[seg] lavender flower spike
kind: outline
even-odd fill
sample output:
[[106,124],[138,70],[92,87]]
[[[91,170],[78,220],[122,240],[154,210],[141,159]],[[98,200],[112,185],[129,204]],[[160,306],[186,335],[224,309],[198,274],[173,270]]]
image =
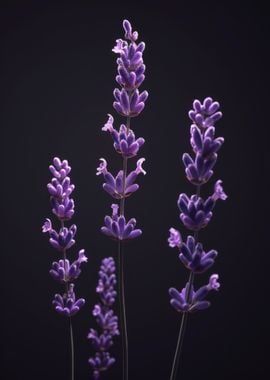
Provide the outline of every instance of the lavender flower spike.
[[93,347],[96,351],[95,355],[89,359],[89,363],[93,370],[93,379],[99,380],[101,372],[106,370],[115,362],[115,358],[111,357],[108,351],[113,344],[113,337],[119,335],[118,324],[118,319],[111,308],[115,302],[116,293],[115,288],[116,283],[115,268],[115,263],[113,258],[109,257],[102,260],[101,267],[100,267],[98,284],[96,290],[100,298],[100,302],[94,306],[93,313],[102,332],[99,334],[95,329],[91,329],[88,335],[88,339],[90,340]]
[[77,314],[86,302],[83,298],[76,299],[73,281],[78,278],[81,272],[81,264],[87,262],[87,258],[83,249],[78,252],[78,258],[71,263],[67,257],[67,252],[75,243],[75,237],[77,229],[75,223],[68,227],[65,226],[65,222],[70,220],[74,213],[74,200],[70,197],[75,188],[70,179],[69,174],[71,170],[67,160],[60,160],[57,156],[53,160],[53,164],[48,167],[53,176],[47,187],[50,197],[53,213],[58,220],[60,226],[58,231],[53,228],[52,221],[47,217],[42,227],[42,233],[48,233],[50,245],[63,255],[60,260],[53,262],[49,273],[52,278],[64,285],[63,295],[56,293],[52,302],[55,311],[59,314],[69,318],[70,322],[69,326],[70,332],[71,356],[71,378],[74,379],[74,352],[73,333],[71,317]]
[[186,240],[183,240],[179,231],[173,228],[169,230],[170,234],[168,240],[169,246],[178,249],[180,260],[189,271],[189,278],[185,287],[180,292],[174,288],[169,288],[169,294],[171,298],[170,302],[174,309],[183,314],[174,358],[172,368],[170,380],[175,380],[177,375],[178,364],[184,337],[185,326],[187,318],[187,313],[205,309],[209,307],[211,303],[204,299],[212,289],[217,290],[220,286],[218,282],[218,275],[211,275],[209,283],[195,292],[193,286],[195,274],[199,274],[207,271],[214,263],[218,252],[213,249],[205,253],[202,243],[198,242],[199,231],[207,226],[212,218],[215,205],[218,199],[226,200],[227,196],[223,189],[221,180],[216,181],[213,194],[205,200],[200,195],[202,185],[207,183],[214,173],[213,169],[217,160],[219,151],[224,142],[223,137],[215,137],[215,124],[222,116],[219,103],[208,96],[201,103],[198,99],[193,102],[193,109],[189,112],[189,116],[192,121],[190,129],[190,142],[192,150],[192,154],[184,153],[182,158],[185,168],[186,177],[190,183],[196,186],[196,193],[189,196],[184,193],[180,193],[177,203],[180,213],[180,219],[185,227],[189,230],[194,231],[194,236],[189,235]]
[[[124,125],[122,122],[119,128],[114,127],[114,119],[112,115],[108,113],[108,119],[102,129],[110,134],[113,140],[113,146],[117,153],[121,155],[123,159],[121,168],[115,176],[108,171],[106,159],[102,158],[96,174],[102,175],[104,179],[103,188],[111,197],[119,201],[119,205],[113,204],[112,207],[113,211],[112,216],[106,216],[104,220],[105,224],[101,229],[104,234],[118,241],[119,278],[123,279],[119,283],[119,290],[121,323],[120,326],[123,348],[123,380],[128,380],[128,343],[127,328],[125,310],[123,249],[122,242],[129,239],[134,239],[142,234],[141,230],[135,229],[136,221],[134,218],[126,221],[125,212],[125,200],[140,188],[136,182],[139,174],[146,174],[142,165],[145,160],[144,158],[139,158],[135,169],[128,171],[128,167],[129,159],[138,155],[140,149],[145,141],[142,137],[136,138],[134,131],[131,128],[131,120],[140,115],[145,106],[145,103],[148,97],[148,92],[139,90],[145,78],[145,67],[143,59],[143,54],[145,47],[145,42],[138,42],[138,32],[133,30],[131,23],[127,20],[123,20],[124,35],[124,39],[117,39],[114,48],[111,50],[118,55],[117,61],[117,70],[116,81],[120,88],[115,88],[113,92],[114,98],[113,106],[119,115],[125,117]],[[105,357],[98,355],[95,362],[97,370],[102,366],[103,361],[109,360],[108,356]]]

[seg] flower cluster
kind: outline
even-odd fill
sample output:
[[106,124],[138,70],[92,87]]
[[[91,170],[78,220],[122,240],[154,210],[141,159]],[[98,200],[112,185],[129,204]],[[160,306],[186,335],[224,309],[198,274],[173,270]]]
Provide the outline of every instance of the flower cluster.
[[189,111],[189,116],[193,123],[190,129],[191,138],[190,140],[194,155],[193,159],[190,154],[186,153],[183,154],[183,160],[185,167],[186,176],[190,182],[196,185],[201,185],[207,182],[213,174],[213,168],[217,160],[217,153],[225,140],[221,137],[215,138],[215,130],[214,123],[222,117],[222,113],[217,111],[219,108],[219,103],[214,101],[208,97],[201,103],[196,99],[193,104],[193,110]]
[[223,189],[221,180],[216,181],[213,194],[205,200],[200,196],[201,185],[205,184],[210,179],[213,174],[213,168],[217,160],[217,153],[224,142],[223,137],[215,137],[215,124],[222,116],[219,103],[208,97],[202,102],[196,99],[193,103],[193,109],[189,112],[189,116],[192,121],[190,129],[190,142],[194,157],[187,153],[183,153],[183,161],[187,178],[190,182],[196,186],[196,194],[189,196],[184,193],[180,194],[177,203],[180,213],[180,219],[184,225],[189,230],[194,231],[194,236],[189,235],[185,242],[178,230],[170,227],[170,235],[168,239],[169,246],[178,249],[179,255],[179,259],[190,272],[190,279],[186,285],[180,292],[173,288],[169,288],[169,294],[171,298],[171,304],[178,312],[192,312],[204,309],[211,305],[205,298],[211,290],[218,290],[220,285],[217,281],[219,276],[215,273],[210,277],[209,284],[202,287],[198,290],[194,292],[193,281],[193,274],[206,272],[213,264],[218,253],[214,250],[204,251],[202,243],[198,242],[198,234],[201,229],[207,226],[213,215],[213,210],[218,199],[225,200],[227,197]]
[[134,217],[127,222],[123,214],[119,216],[118,212],[119,206],[116,204],[112,204],[111,209],[112,207],[112,217],[108,216],[105,216],[104,221],[105,226],[102,227],[101,230],[104,234],[118,240],[126,240],[135,238],[141,235],[142,231],[139,229],[135,229],[136,224],[136,220]]
[[142,158],[137,161],[137,165],[136,169],[132,171],[125,177],[123,170],[120,170],[115,178],[107,169],[107,162],[103,157],[99,160],[101,161],[100,165],[97,169],[97,175],[103,175],[105,181],[103,185],[103,189],[111,196],[116,199],[126,198],[133,193],[138,190],[139,186],[138,184],[134,183],[136,180],[138,175],[141,173],[145,175],[146,171],[143,169],[142,165],[145,160],[146,159]]
[[88,261],[84,250],[78,251],[78,258],[71,263],[66,257],[67,252],[75,243],[75,237],[77,229],[75,223],[69,227],[64,227],[64,222],[70,220],[74,213],[74,200],[70,198],[75,187],[68,176],[71,170],[67,160],[62,161],[57,157],[53,159],[53,165],[48,166],[53,176],[52,180],[47,186],[50,195],[50,199],[52,207],[52,211],[59,221],[61,226],[58,232],[53,228],[51,220],[47,218],[42,227],[42,232],[49,234],[49,242],[51,246],[62,253],[63,258],[56,262],[53,262],[50,274],[54,279],[66,285],[64,295],[56,294],[53,301],[53,305],[55,309],[59,314],[70,317],[76,314],[84,304],[85,300],[81,298],[76,300],[73,281],[78,278],[81,272],[81,264]]
[[[132,26],[128,20],[123,20],[123,26],[125,39],[117,39],[115,47],[111,50],[118,55],[117,62],[117,72],[116,81],[120,87],[115,89],[113,93],[115,100],[113,104],[114,109],[122,116],[126,117],[126,123],[120,125],[119,129],[114,127],[114,119],[112,115],[108,114],[108,120],[102,128],[102,130],[109,133],[113,140],[113,145],[117,153],[123,157],[123,168],[114,176],[108,169],[108,165],[105,158],[101,158],[99,168],[98,166],[96,175],[101,175],[104,179],[103,188],[111,197],[123,203],[125,199],[138,190],[139,186],[137,182],[137,177],[141,174],[147,174],[142,165],[145,159],[141,158],[137,160],[136,168],[132,170],[128,173],[127,168],[128,159],[137,156],[140,148],[145,141],[142,137],[136,138],[134,131],[130,128],[130,119],[139,115],[145,106],[145,102],[148,96],[147,90],[140,92],[139,88],[143,82],[145,77],[145,66],[143,62],[143,52],[145,48],[144,42],[137,43],[138,33],[132,30]],[[141,230],[135,229],[136,220],[133,218],[127,222],[124,216],[124,208],[120,206],[120,217],[118,214],[117,206],[113,204],[113,216],[105,216],[105,225],[101,229],[102,232],[116,240],[122,240],[133,239],[142,234]]]
[[100,299],[100,302],[94,306],[93,313],[102,332],[99,334],[95,329],[91,329],[88,335],[88,339],[90,340],[93,347],[96,351],[95,355],[88,360],[93,370],[93,378],[97,380],[100,378],[100,373],[106,370],[115,362],[115,358],[111,357],[108,351],[113,344],[113,338],[115,335],[119,335],[118,324],[118,318],[114,314],[112,307],[115,302],[116,294],[115,287],[116,283],[115,268],[115,263],[113,258],[109,257],[102,260],[101,269],[100,267],[98,285],[96,289]]
[[[216,274],[210,275],[209,283],[201,287],[195,292],[193,286],[188,282],[184,288],[180,292],[173,288],[169,288],[169,293],[171,297],[171,301],[170,302],[173,307],[179,312],[194,312],[200,310],[206,309],[210,306],[210,302],[204,299],[211,290],[218,290],[220,286],[218,279],[219,276]],[[187,294],[190,293],[189,300],[187,302]]]

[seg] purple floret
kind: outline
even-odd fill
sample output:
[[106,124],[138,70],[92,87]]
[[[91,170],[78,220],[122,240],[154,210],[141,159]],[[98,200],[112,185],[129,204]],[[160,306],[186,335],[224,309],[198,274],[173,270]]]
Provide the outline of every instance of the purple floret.
[[[191,286],[191,290],[188,291],[190,285],[189,281],[186,285],[180,292],[174,288],[169,288],[169,294],[171,298],[170,302],[173,307],[179,312],[185,313],[186,312],[193,312],[205,309],[210,306],[210,302],[205,299],[211,290],[219,290],[220,284],[218,281],[219,276],[216,273],[210,276],[208,284],[201,287],[195,293],[193,286]],[[189,300],[186,298],[189,293]]]
[[180,218],[184,225],[190,230],[197,231],[207,226],[213,215],[212,211],[218,199],[225,200],[227,197],[221,185],[222,181],[220,180],[216,182],[214,188],[214,192],[212,196],[208,197],[205,202],[201,197],[193,194],[190,198],[184,193],[180,194],[177,204],[181,212],[180,214]]
[[112,137],[114,142],[114,149],[124,157],[130,158],[136,156],[141,146],[144,144],[145,140],[141,137],[136,139],[134,132],[130,129],[128,130],[124,124],[120,125],[119,133],[113,126],[113,119],[112,115],[108,114],[109,118],[107,122],[103,127],[102,130],[110,133]]
[[137,161],[137,165],[136,169],[132,171],[124,178],[123,170],[120,170],[115,178],[107,169],[107,161],[103,158],[101,158],[99,168],[98,166],[96,175],[103,175],[105,181],[103,184],[103,189],[110,195],[114,198],[117,199],[125,198],[129,196],[133,193],[138,190],[139,186],[135,182],[139,174],[146,174],[146,172],[143,168],[142,165],[145,160],[146,159],[142,158]]
[[56,311],[61,315],[70,317],[73,316],[78,313],[78,312],[82,307],[85,303],[85,300],[82,298],[76,300],[76,298],[74,290],[74,284],[70,282],[69,286],[67,294],[66,292],[62,297],[60,294],[56,294],[52,303]]
[[190,111],[189,114],[190,119],[198,126],[201,128],[206,128],[210,126],[214,126],[215,122],[219,120],[222,116],[222,114],[219,110],[220,106],[218,102],[213,100],[211,97],[206,97],[202,103],[198,100],[194,100],[193,105],[193,110]]
[[126,240],[133,239],[139,237],[143,232],[139,229],[135,229],[136,224],[136,220],[137,219],[133,218],[126,222],[126,218],[122,215],[119,216],[118,213],[119,206],[113,203],[112,208],[113,212],[111,217],[107,215],[104,219],[105,226],[102,227],[101,230],[104,234],[115,239],[120,240]]
[[85,252],[84,250],[80,250],[78,254],[78,258],[74,262],[70,264],[70,261],[67,259],[64,260],[62,259],[57,262],[52,262],[52,267],[49,273],[56,280],[62,282],[68,282],[73,281],[78,278],[81,273],[81,269],[80,267],[82,263],[87,262],[87,258],[84,253]]

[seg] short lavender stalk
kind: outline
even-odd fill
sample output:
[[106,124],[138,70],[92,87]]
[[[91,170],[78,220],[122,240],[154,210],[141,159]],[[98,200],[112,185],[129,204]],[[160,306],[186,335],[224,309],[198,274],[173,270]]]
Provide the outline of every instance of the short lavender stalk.
[[60,222],[60,229],[58,232],[53,229],[51,220],[47,218],[42,228],[42,231],[49,234],[49,241],[52,247],[61,252],[63,258],[56,262],[53,262],[50,274],[54,279],[64,285],[64,295],[56,294],[52,303],[56,312],[69,318],[69,322],[71,362],[71,380],[74,380],[74,343],[71,317],[78,313],[81,308],[85,304],[85,300],[81,298],[76,300],[73,281],[78,278],[81,272],[81,264],[88,261],[83,249],[78,252],[78,258],[71,263],[67,258],[67,250],[71,248],[75,243],[75,236],[77,229],[75,223],[69,227],[65,227],[65,221],[69,221],[74,214],[74,200],[70,197],[75,187],[68,176],[71,170],[67,160],[61,161],[58,157],[54,157],[53,164],[49,168],[53,176],[52,180],[47,186],[50,195],[50,199],[53,213]]
[[193,312],[205,309],[210,306],[210,302],[204,299],[210,291],[219,289],[220,285],[218,282],[219,275],[215,274],[211,275],[208,284],[201,287],[195,293],[193,285],[195,274],[204,272],[212,266],[217,255],[217,251],[211,250],[208,252],[204,252],[202,244],[198,241],[199,230],[207,226],[212,217],[215,204],[218,199],[226,200],[227,196],[224,192],[221,185],[222,181],[218,180],[214,187],[214,193],[204,201],[200,196],[200,191],[201,185],[206,184],[213,174],[213,168],[217,159],[217,153],[225,140],[221,137],[215,138],[215,122],[223,116],[219,110],[219,102],[214,102],[211,98],[207,98],[202,103],[196,99],[193,104],[193,110],[189,111],[189,116],[193,123],[190,128],[191,138],[190,143],[195,156],[193,159],[189,153],[184,153],[183,157],[183,161],[187,178],[192,184],[196,185],[196,194],[189,197],[185,194],[180,194],[178,201],[178,206],[180,210],[180,218],[186,228],[194,232],[193,238],[190,234],[185,242],[183,241],[180,232],[171,227],[170,232],[170,236],[168,240],[170,247],[177,247],[180,253],[179,258],[180,260],[190,272],[188,281],[185,287],[180,292],[174,288],[169,288],[169,293],[171,297],[170,303],[177,311],[182,313],[182,318],[171,373],[170,380],[175,380],[176,378],[186,327],[189,312]]

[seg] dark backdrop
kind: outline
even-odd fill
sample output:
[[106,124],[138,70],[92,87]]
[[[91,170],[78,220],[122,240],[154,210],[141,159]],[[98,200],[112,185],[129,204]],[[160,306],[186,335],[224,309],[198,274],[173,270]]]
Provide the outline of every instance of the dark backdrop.
[[[89,261],[76,285],[78,294],[87,298],[87,304],[74,321],[76,352],[76,379],[89,379],[91,374],[86,360],[92,351],[86,336],[88,329],[96,325],[90,311],[96,300],[95,288],[98,267],[102,258],[109,255],[116,256],[116,245],[98,232],[105,214],[110,213],[111,198],[101,189],[101,179],[94,174],[99,157],[106,157],[113,172],[120,168],[121,162],[114,152],[109,136],[101,131],[108,112],[115,114],[112,108],[112,91],[115,85],[116,57],[111,51],[116,38],[122,38],[122,18],[129,18],[147,45],[144,57],[148,74],[143,86],[150,94],[145,110],[132,124],[137,133],[147,140],[140,154],[146,158],[147,176],[140,179],[141,189],[126,202],[127,217],[135,216],[144,233],[142,237],[129,244],[125,251],[125,269],[128,327],[130,350],[130,379],[168,379],[180,321],[179,316],[170,306],[167,291],[170,286],[183,287],[188,275],[174,252],[167,246],[168,228],[174,226],[185,232],[179,221],[176,200],[180,192],[192,193],[195,189],[186,181],[180,157],[189,147],[189,121],[187,114],[194,98],[210,96],[220,101],[225,116],[217,125],[218,134],[225,137],[226,142],[220,153],[214,177],[203,189],[203,195],[211,194],[214,181],[221,178],[229,198],[216,206],[213,220],[200,236],[206,247],[220,251],[213,272],[219,272],[222,285],[220,292],[212,296],[212,308],[192,316],[189,320],[181,366],[182,379],[251,378],[264,379],[261,336],[266,334],[262,324],[268,301],[264,293],[264,277],[262,273],[267,266],[266,256],[261,248],[263,223],[260,184],[267,176],[262,170],[262,144],[260,112],[262,108],[263,90],[259,84],[264,78],[264,60],[261,55],[266,29],[259,6],[230,6],[225,2],[171,2],[142,4],[137,2],[74,2],[40,4],[13,2],[1,7],[1,173],[1,338],[3,379],[68,379],[69,344],[66,320],[55,313],[51,306],[51,297],[62,288],[48,276],[50,263],[58,257],[40,231],[43,220],[51,215],[46,185],[50,178],[48,166],[56,155],[69,160],[72,166],[72,179],[75,184],[76,214],[73,221],[78,225],[77,248],[86,248]],[[120,379],[120,339],[113,349],[118,362],[103,379]],[[207,281],[208,273],[199,277],[197,285]]]

